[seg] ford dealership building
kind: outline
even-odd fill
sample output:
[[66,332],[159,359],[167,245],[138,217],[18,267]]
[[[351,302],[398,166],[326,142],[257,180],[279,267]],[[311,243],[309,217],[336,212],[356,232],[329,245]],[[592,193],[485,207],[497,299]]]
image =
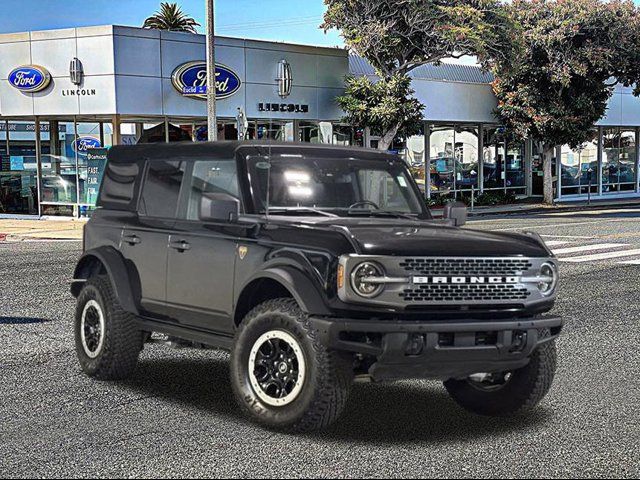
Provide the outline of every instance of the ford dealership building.
[[[205,64],[205,36],[116,26],[101,26],[0,35],[0,216],[83,216],[93,206],[104,165],[105,148],[115,144],[206,139]],[[375,146],[375,137],[340,124],[342,114],[334,99],[342,92],[346,74],[375,76],[368,63],[339,49],[220,37],[216,39],[216,89],[219,139],[247,138]],[[470,65],[421,66],[412,73],[415,95],[426,105],[423,134],[399,141],[394,147],[413,165],[426,165],[426,195],[458,196],[472,190],[510,192],[522,197],[542,195],[542,157],[533,141],[513,142],[492,115],[496,102],[491,90],[489,75]],[[617,86],[605,117],[594,128],[590,140],[577,149],[558,145],[554,167],[555,190],[558,200],[582,199],[590,190],[592,197],[611,198],[640,196],[637,141],[640,127],[640,103],[627,88]]]

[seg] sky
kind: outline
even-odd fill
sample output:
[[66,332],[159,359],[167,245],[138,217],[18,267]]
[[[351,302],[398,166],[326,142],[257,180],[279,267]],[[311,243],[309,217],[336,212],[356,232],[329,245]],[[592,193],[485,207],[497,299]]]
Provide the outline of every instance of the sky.
[[[215,0],[216,22],[216,34],[229,36],[325,46],[343,46],[343,42],[337,31],[331,31],[326,34],[319,28],[325,8],[323,0]],[[141,26],[145,18],[159,9],[160,0],[0,0],[0,33],[112,24],[132,26]],[[205,21],[205,0],[168,0],[177,2],[185,13],[193,17],[202,25],[199,29],[203,32]]]

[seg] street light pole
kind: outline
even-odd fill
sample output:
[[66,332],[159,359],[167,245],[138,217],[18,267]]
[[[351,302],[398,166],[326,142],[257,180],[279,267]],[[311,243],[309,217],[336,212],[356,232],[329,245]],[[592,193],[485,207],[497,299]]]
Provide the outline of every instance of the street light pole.
[[207,115],[208,141],[217,141],[216,98],[215,59],[215,50],[214,43],[215,39],[214,30],[214,0],[206,0],[206,44],[207,66]]

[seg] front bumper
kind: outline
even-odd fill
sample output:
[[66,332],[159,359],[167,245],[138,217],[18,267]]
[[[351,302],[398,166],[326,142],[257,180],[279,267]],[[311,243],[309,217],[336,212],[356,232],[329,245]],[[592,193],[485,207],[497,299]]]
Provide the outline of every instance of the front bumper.
[[322,343],[331,349],[361,354],[373,360],[366,372],[376,381],[412,378],[463,378],[474,373],[497,372],[521,368],[528,363],[530,354],[540,345],[553,340],[559,335],[564,321],[557,316],[541,316],[539,317],[491,321],[461,320],[442,322],[424,322],[312,318],[311,321]]

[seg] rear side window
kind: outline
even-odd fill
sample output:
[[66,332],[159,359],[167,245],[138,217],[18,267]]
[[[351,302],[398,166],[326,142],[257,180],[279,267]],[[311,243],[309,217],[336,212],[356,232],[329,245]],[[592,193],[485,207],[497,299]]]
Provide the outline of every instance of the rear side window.
[[97,205],[108,209],[121,210],[135,210],[136,187],[138,183],[139,167],[137,163],[118,163],[108,160],[106,166],[99,197]]
[[150,161],[148,165],[146,176],[143,184],[139,207],[139,214],[144,216],[164,218],[174,218],[176,214],[180,190],[186,166],[186,162],[182,161]]

